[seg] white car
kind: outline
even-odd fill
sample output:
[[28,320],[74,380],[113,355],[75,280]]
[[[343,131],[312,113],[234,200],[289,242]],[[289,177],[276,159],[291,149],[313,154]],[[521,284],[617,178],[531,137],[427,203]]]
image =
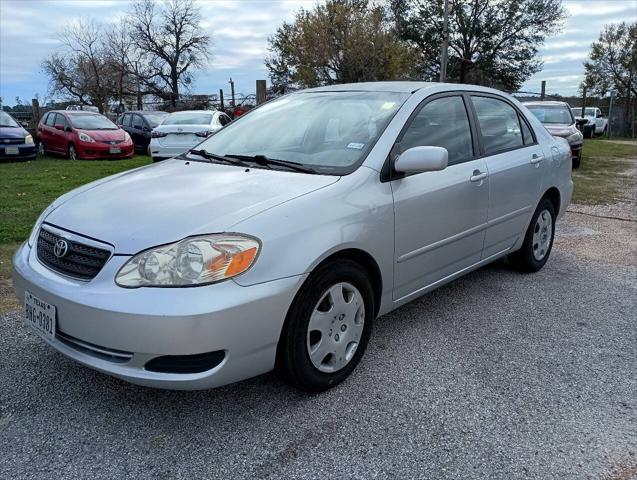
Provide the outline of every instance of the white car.
[[164,119],[161,124],[153,129],[149,146],[149,153],[154,162],[168,159],[185,152],[197,145],[209,136],[220,129],[231,121],[230,117],[222,112],[204,110],[173,112]]
[[577,107],[572,109],[572,112],[576,119],[584,119],[587,121],[583,126],[583,131],[585,138],[591,138],[596,135],[603,135],[607,134],[608,128],[608,119],[603,117],[603,115],[600,109],[596,107],[588,107],[584,108],[584,115],[582,115],[582,107]]

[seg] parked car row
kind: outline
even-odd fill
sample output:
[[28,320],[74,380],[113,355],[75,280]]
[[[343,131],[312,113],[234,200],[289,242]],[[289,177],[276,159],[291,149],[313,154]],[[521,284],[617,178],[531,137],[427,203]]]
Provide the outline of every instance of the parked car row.
[[33,139],[11,116],[4,112],[0,118],[0,144],[4,145],[0,151],[0,157],[25,158],[35,158],[36,151],[42,155],[49,153],[63,155],[71,159],[130,158],[136,152],[150,155],[154,161],[159,161],[184,153],[229,123],[231,119],[226,113],[217,111],[186,111],[170,113],[159,111],[131,111],[121,114],[114,123],[105,116],[83,108],[51,111],[43,115],[37,127],[37,145]]

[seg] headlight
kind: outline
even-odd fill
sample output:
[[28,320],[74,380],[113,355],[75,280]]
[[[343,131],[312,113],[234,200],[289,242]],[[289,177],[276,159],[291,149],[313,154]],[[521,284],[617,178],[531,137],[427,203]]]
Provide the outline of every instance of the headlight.
[[85,142],[94,143],[95,141],[94,139],[87,134],[82,132],[79,132],[79,138],[80,140]]
[[128,132],[124,132],[124,141],[126,142],[130,142],[132,141],[130,135],[129,136]]
[[175,243],[152,248],[135,255],[122,267],[116,276],[116,283],[121,286],[130,288],[147,286],[156,287],[182,287],[202,285],[216,282],[231,278],[248,270],[253,264],[260,248],[260,242],[255,238],[237,234],[213,234],[190,237]]
[[32,135],[31,136],[30,134],[26,136],[25,139],[24,143],[28,145],[33,145],[34,143],[34,141]]

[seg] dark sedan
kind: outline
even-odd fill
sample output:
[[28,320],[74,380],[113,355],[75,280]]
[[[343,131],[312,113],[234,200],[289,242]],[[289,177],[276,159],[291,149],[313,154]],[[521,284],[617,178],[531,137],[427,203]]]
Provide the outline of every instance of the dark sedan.
[[164,118],[169,113],[161,111],[131,111],[123,113],[119,116],[116,123],[124,129],[131,136],[137,152],[148,153],[148,148],[151,137],[151,130],[161,123]]
[[32,135],[26,130],[10,115],[6,112],[0,110],[0,160],[4,161],[9,160],[31,160],[35,159],[36,153],[36,147]]

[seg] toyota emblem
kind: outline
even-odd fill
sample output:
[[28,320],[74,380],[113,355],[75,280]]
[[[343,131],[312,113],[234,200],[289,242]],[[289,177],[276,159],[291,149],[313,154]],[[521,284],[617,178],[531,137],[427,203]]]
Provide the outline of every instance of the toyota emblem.
[[69,245],[68,245],[67,241],[63,239],[58,239],[60,240],[57,240],[54,246],[54,252],[53,250],[54,255],[58,258],[62,258],[67,254]]

